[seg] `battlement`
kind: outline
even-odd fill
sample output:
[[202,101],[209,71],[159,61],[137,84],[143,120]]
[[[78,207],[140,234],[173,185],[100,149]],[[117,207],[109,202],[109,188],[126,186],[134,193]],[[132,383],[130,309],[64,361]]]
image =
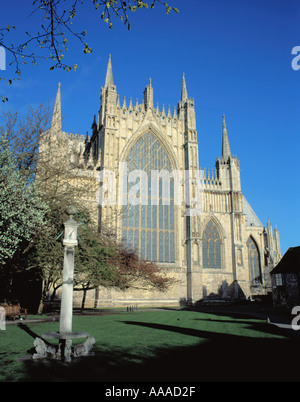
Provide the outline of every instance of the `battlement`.
[[[216,163],[220,166],[229,164],[228,163],[228,158],[226,158],[222,156],[222,157],[217,158],[216,161]],[[236,163],[238,167],[239,165],[239,161],[237,156],[235,155],[231,155],[230,157],[232,161],[236,161],[234,162]]]
[[[144,101],[141,103],[139,103],[137,98],[134,106],[133,104],[131,96],[127,107],[126,97],[125,96],[121,107],[120,103],[119,94],[118,96],[116,105],[116,109],[120,114],[120,116],[124,118],[133,116],[132,117],[138,120],[144,117],[147,109]],[[151,106],[151,108],[155,116],[160,120],[162,124],[165,123],[177,123],[178,117],[176,110],[176,106],[174,106],[173,113],[171,113],[171,109],[170,104],[167,108],[167,113],[164,104],[162,105],[162,109],[160,110],[158,102],[156,106],[157,107]]]
[[66,137],[64,138],[72,141],[85,142],[85,136],[83,135],[61,131],[60,134],[62,137]]
[[200,168],[201,175],[200,176],[200,180],[202,183],[204,188],[213,190],[220,189],[222,184],[220,180],[218,179],[217,170],[212,168],[213,169],[207,168],[208,169],[204,168],[205,169]]

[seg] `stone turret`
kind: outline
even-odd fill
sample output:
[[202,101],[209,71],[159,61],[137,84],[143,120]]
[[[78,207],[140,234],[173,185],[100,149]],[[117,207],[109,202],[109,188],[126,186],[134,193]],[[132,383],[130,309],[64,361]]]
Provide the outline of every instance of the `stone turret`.
[[185,170],[189,173],[185,177],[186,210],[182,212],[186,215],[185,222],[185,246],[187,270],[187,303],[192,303],[194,299],[194,288],[192,278],[194,260],[196,257],[193,246],[194,242],[193,236],[197,227],[198,217],[192,215],[191,211],[194,206],[196,191],[196,175],[199,171],[198,156],[198,148],[195,113],[194,99],[188,97],[185,75],[183,74],[182,80],[181,97],[177,107],[178,113],[178,119],[183,123],[184,149]]
[[100,93],[101,104],[99,112],[98,123],[98,130],[104,125],[110,125],[112,120],[108,118],[105,122],[105,117],[111,117],[111,115],[116,116],[116,111],[117,95],[116,86],[114,85],[112,69],[111,55],[110,54],[108,63],[104,87],[101,88],[101,95]]
[[281,249],[280,244],[279,231],[276,225],[275,224],[274,234],[274,238],[275,248],[277,256],[278,261],[275,262],[278,262],[281,258]]
[[281,258],[281,251],[280,246],[279,231],[276,225],[274,231],[274,232],[271,224],[269,220],[268,218],[268,220],[266,230],[266,240],[270,261],[273,265],[277,264]]
[[151,107],[153,107],[153,90],[151,82],[151,77],[149,80],[149,85],[147,85],[144,91],[144,102],[145,108],[146,110]]
[[186,128],[189,132],[189,136],[188,140],[191,141],[195,141],[196,139],[195,133],[196,127],[195,110],[194,103],[194,99],[188,97],[187,89],[186,85],[185,74],[183,73],[182,83],[181,96],[181,100],[179,101],[177,109],[178,113],[178,118],[183,120]]

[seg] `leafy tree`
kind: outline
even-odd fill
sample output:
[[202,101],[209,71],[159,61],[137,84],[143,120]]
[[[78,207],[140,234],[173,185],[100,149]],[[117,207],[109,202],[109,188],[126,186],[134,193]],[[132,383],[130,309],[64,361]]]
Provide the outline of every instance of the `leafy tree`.
[[22,176],[17,168],[16,160],[10,148],[6,136],[0,135],[0,265],[4,264],[13,257],[15,253],[21,244],[28,244],[37,233],[45,224],[45,214],[47,210],[47,204],[43,201],[35,183],[27,183]]
[[[35,289],[36,282],[32,273],[28,274],[26,270],[27,264],[27,254],[42,229],[45,230],[46,225],[42,225],[34,227],[34,222],[38,219],[32,220],[34,231],[33,235],[29,241],[21,236],[15,237],[16,233],[7,232],[3,225],[6,219],[10,219],[11,225],[13,221],[18,233],[20,236],[22,226],[20,222],[21,213],[22,211],[20,207],[21,199],[36,200],[38,195],[42,200],[42,195],[38,190],[38,184],[34,183],[38,156],[38,147],[40,137],[49,124],[49,109],[43,105],[40,105],[36,108],[28,107],[27,112],[22,116],[18,113],[12,111],[0,113],[0,136],[2,139],[2,160],[3,168],[0,174],[2,178],[2,183],[1,194],[2,200],[0,208],[1,212],[4,216],[0,230],[2,238],[0,242],[4,248],[6,253],[10,252],[5,259],[5,264],[0,264],[0,275],[1,299],[13,302],[16,298],[20,301],[26,298],[26,294],[21,292],[22,288],[22,281],[29,279]],[[14,243],[14,247],[9,248],[4,242]],[[13,185],[13,179],[18,181],[18,185]],[[29,233],[31,226],[25,225]],[[45,210],[45,222],[46,220],[46,215],[49,210]],[[9,198],[6,197],[9,190],[10,192]],[[17,201],[17,194],[19,198]]]
[[[82,44],[84,53],[91,53],[92,49],[87,42],[87,32],[84,28],[81,32],[74,31],[72,23],[76,18],[80,18],[80,7],[87,7],[87,0],[34,0],[32,3],[32,14],[38,15],[41,21],[39,32],[25,31],[26,38],[20,43],[12,43],[9,39],[9,32],[18,28],[10,25],[0,28],[0,44],[8,53],[12,55],[13,60],[10,64],[15,66],[15,72],[20,78],[21,72],[21,64],[31,62],[36,65],[39,60],[48,60],[52,63],[50,67],[51,70],[58,67],[68,71],[77,69],[79,65],[75,64],[71,65],[64,63],[65,52],[68,52],[69,42],[70,37],[74,37]],[[100,19],[108,24],[109,28],[112,28],[114,19],[117,19],[130,29],[131,27],[129,14],[139,9],[153,9],[156,4],[163,6],[168,14],[172,11],[179,12],[178,9],[170,6],[165,2],[161,0],[141,1],[143,0],[90,0],[90,4],[93,8],[95,12],[100,13]],[[4,95],[1,97],[3,102],[8,100]],[[7,79],[9,85],[12,84],[13,79]]]
[[109,287],[115,283],[116,277],[115,266],[111,263],[117,252],[118,245],[113,234],[110,231],[104,235],[105,232],[99,233],[92,225],[88,224],[79,227],[78,232],[78,246],[75,251],[75,266],[74,289],[76,291],[83,291],[82,302],[81,308],[84,308],[87,292],[100,286]]
[[38,309],[38,313],[42,313],[45,301],[48,297],[49,291],[53,292],[53,299],[62,282],[62,275],[63,259],[64,255],[61,241],[58,241],[58,237],[61,235],[63,228],[61,216],[50,209],[47,215],[47,225],[31,245],[31,247],[28,253],[26,264],[28,270],[30,270],[33,275],[37,276],[42,283],[41,292]]

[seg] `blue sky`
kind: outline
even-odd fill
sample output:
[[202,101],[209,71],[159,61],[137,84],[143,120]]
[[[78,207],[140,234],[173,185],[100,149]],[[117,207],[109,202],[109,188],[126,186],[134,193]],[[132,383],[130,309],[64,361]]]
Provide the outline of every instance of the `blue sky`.
[[[278,226],[283,254],[290,247],[300,245],[299,183],[300,119],[300,72],[292,69],[292,48],[300,45],[300,3],[295,0],[170,0],[169,4],[179,9],[179,14],[166,15],[162,7],[157,6],[152,10],[139,10],[130,16],[132,29],[128,31],[117,19],[112,30],[100,20],[100,13],[94,14],[91,2],[86,1],[74,23],[74,31],[86,29],[88,42],[93,51],[86,55],[82,52],[82,45],[70,38],[66,62],[80,66],[76,72],[66,72],[59,69],[50,72],[48,63],[42,61],[35,67],[30,64],[22,68],[22,79],[9,87],[4,81],[0,81],[0,92],[9,97],[9,102],[0,105],[0,110],[14,109],[22,113],[28,105],[37,106],[42,102],[53,107],[58,82],[61,82],[62,95],[63,127],[64,131],[82,134],[91,133],[90,127],[100,105],[100,89],[104,84],[107,62],[111,53],[114,79],[121,102],[124,98],[142,101],[144,89],[151,77],[154,90],[154,103],[167,108],[170,104],[172,112],[180,98],[182,73],[185,73],[188,95],[195,99],[200,166],[213,169],[216,158],[221,154],[222,114],[225,114],[231,149],[240,160],[242,190],[261,221],[266,225],[268,219]],[[0,26],[16,25],[18,29],[10,34],[10,40],[17,39],[28,29],[38,30],[38,15],[30,16],[31,1],[18,0],[1,6]],[[0,77],[14,78],[13,67],[7,65],[6,71],[1,71]],[[7,64],[13,60],[7,54]]]

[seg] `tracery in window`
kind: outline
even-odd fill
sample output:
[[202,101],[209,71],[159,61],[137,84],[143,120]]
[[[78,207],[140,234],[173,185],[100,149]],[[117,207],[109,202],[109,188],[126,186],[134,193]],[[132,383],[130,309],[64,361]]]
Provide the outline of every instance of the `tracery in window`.
[[254,241],[250,236],[247,241],[248,255],[250,278],[251,284],[254,285],[261,284],[262,282],[259,253],[258,249]]
[[[139,254],[141,258],[151,261],[164,262],[175,262],[175,235],[174,212],[174,180],[170,175],[169,182],[160,177],[157,191],[154,191],[151,185],[151,172],[154,170],[160,172],[165,171],[170,173],[172,170],[171,163],[164,147],[160,140],[150,132],[148,132],[139,138],[134,144],[130,150],[126,158],[127,168],[127,175],[124,180],[122,189],[126,188],[127,205],[123,205],[122,212],[122,233],[123,245],[129,249],[133,249]],[[145,172],[147,176],[147,180],[140,184],[140,188],[136,195],[137,201],[134,206],[130,198],[130,188],[139,184],[135,183],[129,183],[130,173],[136,170]],[[164,183],[168,183],[167,192],[165,187]],[[146,183],[147,189],[142,187]]]
[[218,230],[215,224],[210,220],[207,225],[204,231],[202,241],[203,266],[203,268],[212,268],[221,269],[221,238],[219,234]]

